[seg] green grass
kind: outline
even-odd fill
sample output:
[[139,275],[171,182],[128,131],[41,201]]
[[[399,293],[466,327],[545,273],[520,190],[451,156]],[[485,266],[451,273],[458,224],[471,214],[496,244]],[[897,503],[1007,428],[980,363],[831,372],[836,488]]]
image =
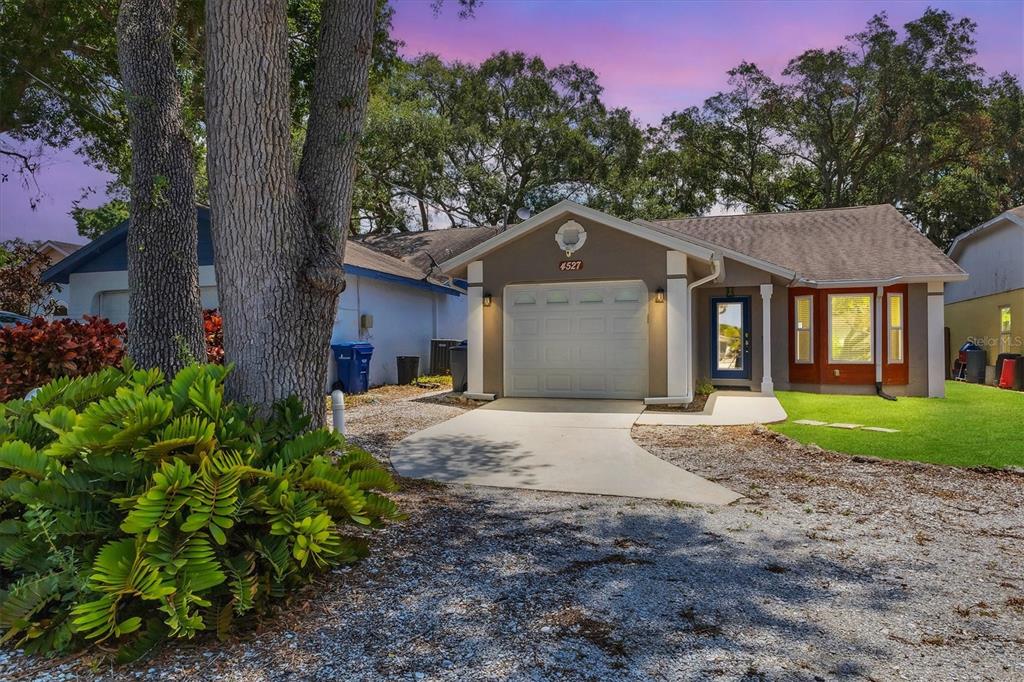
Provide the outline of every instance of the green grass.
[[[991,387],[953,382],[946,382],[946,399],[903,398],[893,403],[874,396],[825,395],[797,392],[779,392],[778,397],[790,419],[769,427],[805,444],[816,444],[823,448],[847,453],[959,466],[1024,467],[1024,393],[1001,390]],[[809,419],[833,423],[842,422],[899,429],[900,433],[882,433],[795,424],[798,419]]]

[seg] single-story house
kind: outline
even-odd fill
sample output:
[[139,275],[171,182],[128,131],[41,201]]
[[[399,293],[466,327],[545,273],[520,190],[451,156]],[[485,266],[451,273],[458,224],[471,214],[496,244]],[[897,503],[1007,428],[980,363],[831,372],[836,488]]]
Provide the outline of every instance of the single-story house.
[[479,399],[507,396],[645,399],[648,404],[689,404],[699,381],[771,394],[775,388],[820,392],[873,393],[880,387],[892,395],[944,396],[943,286],[968,276],[891,205],[652,221],[629,221],[568,201],[563,201],[439,264],[443,273],[468,281],[468,393]]
[[955,350],[970,340],[988,351],[988,381],[994,381],[994,367],[999,353],[1024,353],[1024,205],[1009,210],[957,237],[949,247],[948,256],[970,275],[970,280],[951,283],[945,290],[946,324],[949,329],[951,350]]
[[[465,329],[466,299],[465,290],[433,276],[426,270],[354,240],[348,240],[345,256],[347,286],[340,298],[331,341],[368,341],[375,346],[370,368],[370,384],[396,383],[397,379],[396,357],[400,355],[420,356],[421,373],[429,370],[431,338],[460,338]],[[115,322],[126,322],[128,317],[128,285],[126,239],[128,225],[126,221],[52,267],[43,274],[44,279],[63,285],[69,317],[78,318],[87,314],[105,317]],[[215,309],[218,303],[208,207],[199,207],[199,280],[202,306]],[[333,381],[334,367],[329,374]]]

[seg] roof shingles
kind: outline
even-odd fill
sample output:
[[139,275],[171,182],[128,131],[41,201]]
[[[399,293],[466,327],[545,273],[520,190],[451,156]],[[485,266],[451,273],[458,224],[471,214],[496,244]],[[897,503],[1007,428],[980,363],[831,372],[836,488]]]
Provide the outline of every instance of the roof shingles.
[[939,277],[964,275],[963,271],[936,247],[893,206],[882,204],[870,206],[775,213],[746,214],[653,221],[657,225],[730,250],[792,270],[803,279],[820,282],[861,281],[881,281],[902,277]]

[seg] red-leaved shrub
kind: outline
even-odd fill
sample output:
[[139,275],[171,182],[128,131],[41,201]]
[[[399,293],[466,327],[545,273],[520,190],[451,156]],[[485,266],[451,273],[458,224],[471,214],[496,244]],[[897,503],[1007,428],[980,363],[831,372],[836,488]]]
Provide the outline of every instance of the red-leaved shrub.
[[24,397],[28,391],[61,376],[81,376],[121,362],[125,349],[125,324],[113,324],[104,318],[86,316],[84,322],[66,319],[49,322],[39,316],[28,323],[0,329],[0,402]]
[[216,309],[207,309],[203,311],[203,321],[207,355],[207,362],[217,364],[223,364],[224,358],[222,319],[219,313]]

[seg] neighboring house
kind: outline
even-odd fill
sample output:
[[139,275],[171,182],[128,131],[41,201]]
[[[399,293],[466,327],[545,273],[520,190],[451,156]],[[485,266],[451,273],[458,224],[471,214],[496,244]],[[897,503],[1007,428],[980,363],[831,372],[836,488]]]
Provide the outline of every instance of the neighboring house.
[[698,380],[770,393],[776,388],[823,392],[874,393],[878,384],[894,395],[944,395],[943,289],[946,283],[964,280],[968,276],[890,205],[796,212],[629,222],[566,200],[440,264],[445,273],[468,281],[469,305],[467,321],[469,394],[484,399],[500,396],[643,398],[649,403],[689,403]]
[[[69,256],[81,248],[82,244],[73,243],[55,240],[38,241],[33,244],[36,251],[44,255],[47,260],[47,266],[36,269],[36,275],[41,275],[43,271]],[[59,316],[67,315],[67,296],[63,289],[56,289],[49,300],[56,301],[55,314]],[[44,306],[48,301],[41,301],[39,305]]]
[[[340,299],[332,334],[332,342],[357,340],[370,342],[375,347],[370,369],[371,384],[393,383],[397,380],[396,357],[400,355],[419,355],[421,372],[429,371],[431,338],[457,338],[465,331],[466,298],[464,290],[431,277],[422,269],[350,239],[345,254],[347,286]],[[68,316],[77,318],[87,314],[103,316],[115,322],[126,322],[128,318],[128,287],[126,237],[128,225],[126,221],[46,271],[44,279],[62,284],[69,304]],[[209,209],[201,206],[198,210],[199,236],[199,280],[202,306],[216,309],[218,302],[213,260]],[[331,378],[335,376],[332,359]]]
[[[969,281],[950,284],[945,291],[946,319],[953,352],[969,340],[987,349],[989,366],[994,369],[998,353],[1024,353],[1024,205],[1005,212],[956,238],[949,249],[949,256],[970,275]],[[990,373],[988,381],[994,380]]]
[[371,235],[363,238],[362,242],[374,248],[406,262],[425,272],[435,272],[440,274],[439,264],[475,246],[499,233],[500,229],[489,227],[456,227],[456,228],[377,235]]

